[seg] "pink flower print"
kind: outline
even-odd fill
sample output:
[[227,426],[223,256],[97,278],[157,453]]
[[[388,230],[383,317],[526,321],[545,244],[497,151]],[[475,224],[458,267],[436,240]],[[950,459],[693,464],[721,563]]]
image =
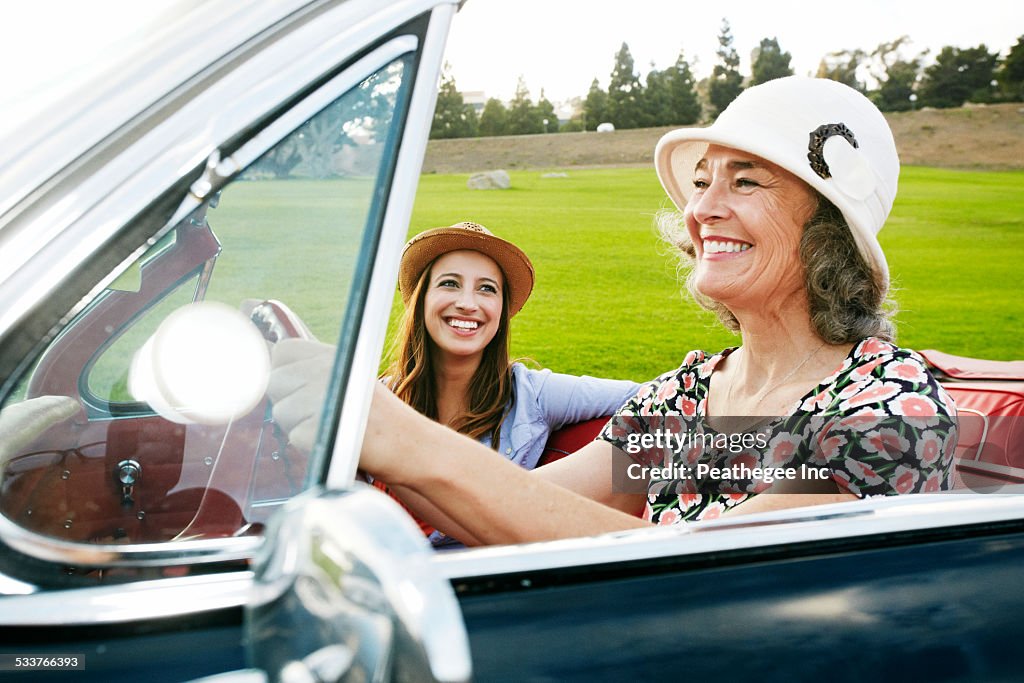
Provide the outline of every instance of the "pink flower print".
[[699,505],[702,500],[702,495],[697,493],[691,493],[683,493],[678,496],[678,505],[680,509],[685,512],[693,508],[694,506]]
[[889,479],[890,486],[899,494],[904,494],[912,491],[919,477],[918,471],[905,467],[907,466],[899,465]]
[[769,461],[775,465],[780,465],[789,461],[796,453],[801,441],[800,437],[791,433],[784,432],[777,435],[769,441],[768,447]]
[[832,470],[832,476],[833,480],[839,488],[841,492],[847,492],[856,495],[860,494],[859,488],[850,480],[849,476],[846,472],[839,470]]
[[937,407],[934,401],[926,397],[914,394],[905,394],[897,397],[893,400],[889,402],[889,408],[893,414],[916,418],[929,418],[937,416]]
[[896,362],[887,364],[884,371],[884,377],[918,383],[924,383],[928,381],[928,376],[924,368],[919,362],[912,360]]
[[659,518],[658,523],[660,525],[671,525],[675,524],[681,520],[681,516],[677,510],[669,508],[662,511]]
[[895,429],[887,428],[882,428],[866,434],[861,440],[861,446],[866,450],[883,456],[891,460],[895,460],[909,449],[910,445],[908,440],[899,434]]
[[678,402],[678,411],[685,416],[695,416],[697,409],[697,403],[689,398],[682,398],[682,396]]
[[679,382],[674,378],[663,383],[659,389],[656,396],[656,402],[661,403],[665,403],[670,398],[676,395],[679,389]]
[[698,517],[701,520],[708,520],[720,518],[723,513],[726,509],[722,503],[717,501],[710,504],[702,511]]
[[819,442],[819,448],[822,456],[826,462],[838,457],[842,446],[847,445],[847,440],[843,435],[837,434],[828,436]]
[[869,378],[877,367],[882,363],[882,359],[876,359],[868,363],[861,365],[854,369],[850,374],[850,378],[856,381],[860,381]]
[[943,451],[943,439],[933,431],[924,431],[918,439],[915,448],[915,454],[922,467],[929,467],[938,461]]
[[855,477],[862,480],[871,485],[878,485],[884,483],[884,479],[877,474],[872,468],[852,458],[848,457],[844,460],[847,471]]
[[883,382],[881,383],[872,383],[869,387],[853,396],[839,406],[843,410],[851,410],[863,406],[881,403],[890,399],[902,392],[899,384],[891,382]]
[[892,345],[877,338],[869,338],[862,342],[855,354],[864,357],[869,357],[877,355],[892,353],[896,350]]

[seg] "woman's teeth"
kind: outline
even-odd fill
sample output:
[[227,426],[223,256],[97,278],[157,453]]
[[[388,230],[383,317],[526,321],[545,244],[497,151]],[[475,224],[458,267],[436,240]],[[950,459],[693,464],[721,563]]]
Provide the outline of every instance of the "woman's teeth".
[[750,249],[752,245],[746,243],[742,243],[729,241],[720,241],[706,240],[703,244],[704,252],[709,254],[718,253],[724,253],[741,252]]
[[454,319],[448,320],[448,324],[453,327],[460,329],[470,330],[474,330],[479,327],[479,323],[475,321],[469,321]]

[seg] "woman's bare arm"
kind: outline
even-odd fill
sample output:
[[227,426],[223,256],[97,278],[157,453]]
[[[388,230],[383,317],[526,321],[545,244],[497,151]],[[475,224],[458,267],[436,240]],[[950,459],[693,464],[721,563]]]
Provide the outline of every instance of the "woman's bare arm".
[[[382,386],[377,384],[363,445],[361,467],[399,489],[406,489],[429,500],[437,510],[458,525],[466,536],[463,542],[488,544],[513,543],[583,536],[648,526],[633,514],[643,503],[643,495],[612,492],[612,469],[616,455],[608,443],[594,442],[569,458],[528,473],[477,442],[423,417]],[[431,519],[429,510],[423,510],[425,520],[445,531],[446,520]]]

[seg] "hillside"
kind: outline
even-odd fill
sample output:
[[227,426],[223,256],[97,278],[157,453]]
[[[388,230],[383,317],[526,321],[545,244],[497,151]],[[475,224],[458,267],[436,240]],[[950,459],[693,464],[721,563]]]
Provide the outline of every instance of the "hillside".
[[[617,131],[610,133],[573,133],[429,141],[423,173],[454,173],[496,169],[547,169],[587,166],[650,165],[655,142],[672,127]],[[1024,105],[1014,103],[984,106],[977,105],[948,110],[929,109],[888,115],[903,164],[968,169],[1024,169]]]

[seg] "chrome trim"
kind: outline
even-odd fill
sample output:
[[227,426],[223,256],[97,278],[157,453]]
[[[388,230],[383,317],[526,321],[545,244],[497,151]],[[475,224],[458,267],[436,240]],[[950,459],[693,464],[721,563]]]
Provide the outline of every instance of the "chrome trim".
[[245,669],[221,673],[192,680],[188,683],[268,683],[269,680],[265,672],[254,669]]
[[326,488],[335,489],[349,486],[354,479],[377,371],[383,348],[387,325],[397,281],[399,256],[406,237],[437,96],[436,82],[441,68],[444,46],[456,8],[454,0],[449,0],[449,4],[437,6],[432,12],[421,55],[420,66],[406,119],[407,123],[396,166],[366,300],[360,332],[353,353],[350,377],[344,393],[343,408],[337,424],[335,441],[326,481]]
[[[980,461],[980,457],[985,445],[987,444],[987,437],[989,430],[989,417],[985,414],[978,410],[970,408],[958,408],[958,412],[971,414],[982,419],[983,431],[978,443],[978,447],[974,457],[969,459],[969,461]],[[961,457],[959,461],[965,461]]]
[[451,580],[670,557],[684,557],[709,553],[869,536],[899,532],[1024,519],[1024,495],[965,494],[919,494],[870,499],[812,507],[799,508],[667,527],[654,527],[599,536],[514,546],[500,546],[438,553],[434,561],[440,571]]
[[26,530],[0,514],[0,538],[12,549],[33,558],[87,568],[126,567],[156,567],[180,564],[196,564],[249,559],[263,543],[260,537],[241,537],[188,540],[150,544],[90,544],[71,542],[45,536]]
[[0,600],[2,596],[11,595],[26,595],[34,593],[38,591],[38,587],[34,585],[14,578],[6,574],[0,573]]
[[35,594],[0,597],[0,625],[19,627],[95,625],[125,623],[175,617],[243,606],[250,595],[253,583],[253,573],[249,571],[135,582],[124,584],[46,591]]
[[252,662],[276,680],[390,680],[389,672],[400,672],[411,680],[466,681],[472,670],[468,637],[453,588],[431,563],[433,552],[419,528],[393,499],[370,487],[359,485],[348,491],[327,492],[317,497],[289,504],[268,529],[267,544],[254,564],[255,576],[254,590],[246,612],[246,638]]

